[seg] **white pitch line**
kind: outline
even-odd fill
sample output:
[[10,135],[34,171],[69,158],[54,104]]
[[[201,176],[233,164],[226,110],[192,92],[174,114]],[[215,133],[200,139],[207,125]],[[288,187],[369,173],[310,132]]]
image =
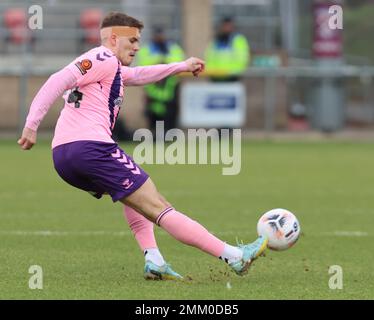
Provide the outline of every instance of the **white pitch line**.
[[[55,237],[62,236],[109,236],[124,237],[133,236],[132,231],[66,231],[62,231],[40,230],[35,231],[21,230],[0,230],[0,236],[57,236]],[[332,232],[327,232],[321,233],[309,234],[306,236],[318,237],[322,236],[347,237],[369,237],[373,235],[367,232],[357,231],[334,231]],[[244,235],[242,234],[251,235],[256,235],[255,232],[249,232],[246,230],[239,230],[235,231],[220,231],[212,232],[213,234],[224,235]],[[165,232],[161,232],[163,233],[158,233],[158,236],[168,234]]]
[[336,236],[355,237],[366,237],[370,235],[366,232],[358,231],[336,231],[332,234]]

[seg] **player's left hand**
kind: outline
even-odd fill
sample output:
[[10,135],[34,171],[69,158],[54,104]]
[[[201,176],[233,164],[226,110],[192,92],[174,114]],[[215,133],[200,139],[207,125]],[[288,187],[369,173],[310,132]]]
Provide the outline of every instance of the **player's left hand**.
[[198,76],[200,73],[204,71],[205,67],[205,61],[195,57],[191,57],[185,61],[190,69],[188,71],[192,72],[194,76]]
[[31,149],[36,142],[37,136],[37,132],[29,128],[25,127],[23,130],[21,138],[19,139],[17,143],[20,145],[23,150],[27,150]]

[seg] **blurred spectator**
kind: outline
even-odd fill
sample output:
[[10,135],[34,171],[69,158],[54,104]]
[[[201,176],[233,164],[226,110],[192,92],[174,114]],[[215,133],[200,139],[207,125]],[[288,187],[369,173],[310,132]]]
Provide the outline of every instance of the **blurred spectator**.
[[7,31],[6,42],[7,40],[8,45],[10,44],[18,46],[27,43],[32,43],[34,40],[31,35],[27,26],[27,15],[25,9],[21,8],[10,8],[4,11],[3,18],[3,22],[4,26]]
[[85,51],[86,49],[100,45],[100,26],[103,15],[102,11],[99,9],[93,8],[89,8],[81,11],[79,23],[80,27],[83,31],[83,35],[81,40],[79,44],[79,51]]
[[[170,76],[156,83],[147,85],[144,87],[146,98],[146,113],[151,129],[154,130],[155,128],[156,121],[164,121],[165,129],[166,130],[176,127],[178,104],[179,79],[175,76]],[[178,62],[184,60],[184,53],[181,47],[176,43],[168,39],[162,27],[154,27],[151,41],[143,46],[138,53],[138,64],[144,66],[148,65]]]
[[235,24],[231,17],[226,17],[221,22],[219,26],[218,31],[213,41],[208,46],[205,53],[206,67],[207,73],[212,75],[212,80],[217,81],[237,81],[247,68],[250,60],[250,46],[245,36],[240,34],[235,31]]

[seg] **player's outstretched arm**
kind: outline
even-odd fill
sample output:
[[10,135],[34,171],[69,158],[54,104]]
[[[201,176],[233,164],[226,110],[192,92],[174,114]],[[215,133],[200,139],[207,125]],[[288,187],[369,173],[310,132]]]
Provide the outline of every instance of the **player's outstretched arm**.
[[122,66],[122,73],[124,81],[124,85],[129,86],[139,86],[148,84],[156,82],[161,80],[169,76],[177,74],[183,72],[192,72],[194,76],[198,76],[204,70],[205,66],[205,62],[198,58],[192,57],[184,61],[176,63],[154,65],[150,66],[136,67],[130,67]]
[[64,91],[73,87],[76,82],[76,78],[71,71],[65,68],[60,71],[52,75],[42,87],[34,98],[27,117],[25,126],[23,130],[22,135],[18,142],[23,150],[30,150],[36,142],[37,138],[37,130],[41,122],[48,111],[57,98],[62,95]]

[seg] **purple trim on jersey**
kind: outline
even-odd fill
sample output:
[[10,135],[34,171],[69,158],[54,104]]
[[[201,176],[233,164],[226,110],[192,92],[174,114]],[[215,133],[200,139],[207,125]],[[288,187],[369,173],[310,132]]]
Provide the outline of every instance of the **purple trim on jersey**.
[[121,68],[119,63],[118,68],[116,74],[111,87],[110,92],[108,104],[110,112],[110,129],[113,130],[115,121],[116,121],[115,108],[115,102],[118,98],[120,94],[121,84],[122,79],[121,78]]

